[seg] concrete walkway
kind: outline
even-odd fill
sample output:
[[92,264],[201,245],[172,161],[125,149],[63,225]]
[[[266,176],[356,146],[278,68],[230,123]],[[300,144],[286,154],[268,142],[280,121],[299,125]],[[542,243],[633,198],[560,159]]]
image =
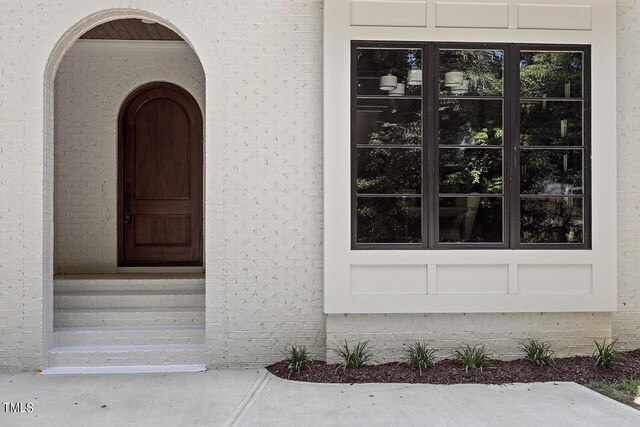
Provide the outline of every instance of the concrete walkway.
[[[543,383],[500,386],[466,385],[447,386],[387,384],[339,385],[299,383],[279,379],[262,370],[220,370],[201,373],[161,374],[44,376],[25,373],[0,375],[0,425],[51,426],[205,426],[426,426],[538,426],[543,425],[566,426],[640,426],[640,412],[572,383]],[[5,413],[5,402],[33,403],[33,413]]]

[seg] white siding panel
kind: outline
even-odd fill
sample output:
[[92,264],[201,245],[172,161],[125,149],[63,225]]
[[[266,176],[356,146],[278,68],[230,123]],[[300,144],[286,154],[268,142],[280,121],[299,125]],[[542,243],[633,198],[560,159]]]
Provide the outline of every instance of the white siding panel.
[[509,28],[509,12],[507,4],[479,3],[436,3],[436,26],[446,28]]
[[518,29],[525,29],[565,30],[591,30],[592,27],[591,6],[585,5],[518,5]]
[[504,295],[508,294],[509,284],[509,265],[439,265],[437,268],[437,293],[440,295]]
[[427,265],[353,265],[351,268],[351,294],[356,295],[379,294],[404,294],[423,295],[427,293]]
[[407,27],[426,27],[426,1],[359,1],[355,0],[351,2],[351,26],[384,26]]
[[592,265],[520,265],[518,268],[518,293],[523,294],[575,295],[586,295],[592,293]]

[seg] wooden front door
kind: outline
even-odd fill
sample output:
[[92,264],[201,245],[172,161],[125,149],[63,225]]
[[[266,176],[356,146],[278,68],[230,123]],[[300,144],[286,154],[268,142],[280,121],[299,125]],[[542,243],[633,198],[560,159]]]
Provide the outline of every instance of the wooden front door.
[[151,83],[138,89],[127,98],[120,112],[119,135],[119,198],[118,221],[119,243],[119,266],[167,266],[202,265],[203,241],[202,230],[203,202],[203,128],[201,112],[197,103],[191,95],[180,87],[167,83]]

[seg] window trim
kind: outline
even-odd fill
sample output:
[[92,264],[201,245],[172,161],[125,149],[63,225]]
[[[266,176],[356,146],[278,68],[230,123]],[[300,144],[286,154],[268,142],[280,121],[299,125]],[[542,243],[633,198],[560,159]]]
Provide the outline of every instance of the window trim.
[[[591,46],[586,44],[503,43],[451,42],[430,42],[374,41],[352,40],[350,47],[350,81],[351,193],[351,250],[467,250],[471,249],[494,250],[592,250],[592,224],[591,93]],[[357,151],[356,134],[357,102],[357,48],[368,48],[393,48],[422,49],[422,67],[423,81],[422,94],[422,211],[422,243],[357,243]],[[503,201],[503,243],[480,243],[476,242],[444,243],[439,242],[439,223],[438,219],[439,191],[438,161],[439,157],[438,133],[439,101],[439,57],[438,52],[441,48],[464,49],[499,49],[504,51],[503,80],[503,192],[501,196]],[[583,195],[575,198],[583,200],[583,243],[520,243],[520,133],[520,83],[518,68],[520,52],[524,50],[566,51],[583,53],[583,179]]]

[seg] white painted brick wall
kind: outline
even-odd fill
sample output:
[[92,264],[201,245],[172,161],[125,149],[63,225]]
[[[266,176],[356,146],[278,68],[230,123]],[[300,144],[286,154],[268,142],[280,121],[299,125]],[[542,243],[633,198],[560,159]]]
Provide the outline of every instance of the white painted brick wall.
[[[63,3],[51,0],[5,0],[0,3],[0,329],[0,369],[23,369],[41,367],[41,350],[50,336],[48,329],[51,307],[53,252],[53,107],[53,81],[50,72],[81,30],[111,18],[146,15],[171,23],[186,36],[197,52],[206,75],[206,190],[207,348],[209,364],[217,366],[260,365],[281,358],[280,350],[290,343],[307,344],[314,354],[322,356],[325,350],[325,318],[321,312],[322,226],[321,41],[322,0],[239,0],[231,2],[156,0],[68,0]],[[376,347],[381,349],[379,361],[397,357],[391,350],[409,338],[406,331],[451,346],[453,336],[465,341],[482,340],[500,354],[511,355],[517,340],[535,331],[558,343],[558,350],[584,352],[591,337],[620,336],[626,346],[637,347],[640,315],[636,299],[639,286],[640,190],[638,135],[640,131],[637,102],[640,92],[636,72],[640,67],[639,36],[640,26],[638,6],[619,10],[619,167],[619,257],[620,313],[613,315],[613,332],[608,314],[446,315],[332,316],[326,319],[329,345],[342,338],[376,337]]]
[[617,41],[618,61],[617,65],[618,129],[617,137],[618,151],[618,288],[618,312],[613,314],[613,335],[619,338],[622,347],[632,349],[640,347],[640,164],[640,108],[638,102],[640,95],[640,81],[639,77],[640,61],[640,6],[637,1],[635,6],[618,8],[618,26]]
[[180,52],[175,49],[167,50],[139,51],[98,46],[93,54],[83,54],[87,47],[72,50],[61,62],[55,81],[55,154],[54,235],[54,268],[56,273],[115,273],[117,266],[117,118],[124,99],[139,85],[153,81],[169,81],[186,89],[194,96],[204,111],[204,72],[195,54],[191,51]]
[[345,339],[351,343],[360,340],[370,340],[377,362],[399,361],[403,355],[403,345],[407,345],[418,340],[427,342],[438,351],[438,357],[449,357],[453,351],[463,344],[475,345],[483,344],[498,357],[505,359],[522,357],[517,347],[529,337],[549,342],[558,356],[591,354],[594,350],[593,339],[611,339],[611,313],[495,313],[493,314],[423,314],[331,315],[327,316],[327,359],[332,362],[340,361],[333,349]]
[[[262,364],[281,358],[280,350],[293,342],[306,343],[314,354],[324,354],[324,318],[321,308],[322,229],[321,50],[322,1],[314,0],[235,1],[231,2],[149,0],[70,0],[63,3],[47,0],[5,0],[0,5],[0,237],[0,366],[12,369],[41,367],[43,312],[45,320],[45,341],[50,338],[53,252],[53,103],[53,72],[65,52],[82,30],[109,19],[145,16],[172,23],[196,50],[206,74],[206,200],[207,340],[209,363],[216,366]],[[89,226],[104,210],[93,208],[78,235],[69,235],[66,249],[56,253],[60,266],[70,259],[76,242],[87,255],[84,266],[103,262],[84,240],[88,237],[100,239],[100,231]],[[96,189],[102,177],[92,176],[86,188]],[[108,272],[110,266],[97,265]]]

